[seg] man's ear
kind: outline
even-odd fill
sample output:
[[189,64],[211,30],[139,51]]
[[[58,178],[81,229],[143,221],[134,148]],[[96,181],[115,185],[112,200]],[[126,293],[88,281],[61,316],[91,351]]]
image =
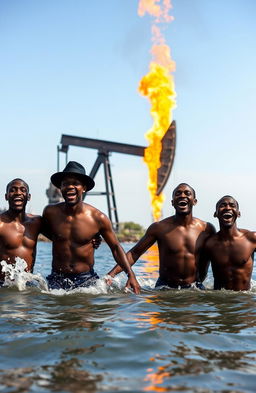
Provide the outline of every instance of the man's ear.
[[195,198],[194,197],[193,205],[196,205],[197,203],[197,199]]
[[171,200],[171,204],[173,207],[173,200]]
[[7,193],[5,193],[5,200],[7,201],[8,200],[7,197]]
[[86,196],[86,186],[84,185],[83,187],[82,200],[84,200]]
[[217,212],[215,210],[213,217],[217,217]]
[[237,217],[240,217],[241,215],[240,211],[238,211]]
[[31,198],[31,194],[29,193],[27,198],[28,202]]

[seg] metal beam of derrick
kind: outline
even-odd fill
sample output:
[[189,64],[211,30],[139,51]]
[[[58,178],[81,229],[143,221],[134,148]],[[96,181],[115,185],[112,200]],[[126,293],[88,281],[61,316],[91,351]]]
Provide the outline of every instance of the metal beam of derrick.
[[[128,154],[143,157],[146,147],[103,140],[82,137],[62,134],[61,141],[61,145],[58,150],[67,154],[69,146],[75,146],[89,148],[98,150],[99,155],[91,171],[90,176],[94,178],[100,166],[105,160],[104,156],[108,157],[108,154],[114,152],[124,154]],[[162,140],[162,149],[160,157],[161,165],[157,172],[157,196],[161,193],[166,184],[171,172],[175,156],[176,138],[176,122],[172,121]]]
[[98,150],[101,152],[113,152],[126,154],[135,155],[143,157],[144,153],[145,147],[134,145],[120,143],[108,141],[82,137],[74,136],[63,134],[61,138],[61,145],[60,151],[66,152],[67,146],[74,146],[85,147]]

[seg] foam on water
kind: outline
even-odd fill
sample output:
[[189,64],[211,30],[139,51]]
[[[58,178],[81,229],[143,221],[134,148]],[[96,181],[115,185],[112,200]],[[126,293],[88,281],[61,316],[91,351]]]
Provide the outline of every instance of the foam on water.
[[[8,287],[15,287],[20,291],[26,290],[30,287],[37,287],[41,292],[59,296],[69,295],[81,293],[95,295],[123,292],[132,293],[131,289],[125,287],[127,278],[125,274],[122,273],[114,278],[106,275],[99,279],[94,286],[86,287],[81,287],[69,290],[57,289],[49,290],[47,282],[45,278],[40,273],[34,274],[26,271],[27,265],[26,261],[16,256],[14,265],[3,261],[0,262],[2,266],[2,270],[5,274],[5,280],[3,286]],[[155,290],[156,279],[149,278],[144,276],[137,276],[138,281],[142,289],[143,290],[148,291]],[[213,290],[213,279],[212,275],[209,275],[204,282],[205,290]],[[256,281],[252,279],[251,282],[251,289],[243,292],[256,292]],[[196,286],[192,284],[191,290],[201,291]],[[167,288],[161,287],[158,289],[169,289]],[[178,288],[173,290],[177,291],[182,289]],[[234,291],[225,291],[229,293]]]
[[[122,292],[129,293],[133,293],[132,289],[125,287],[127,279],[126,274],[121,274],[113,278],[113,277],[106,275],[97,280],[95,285],[88,287],[79,287],[71,290],[57,289],[48,290],[50,293],[57,296],[70,295],[79,293],[96,295]],[[137,277],[139,283],[142,289],[154,289],[155,285],[155,280],[150,279],[146,279]]]
[[[2,266],[2,270],[5,274],[5,278],[3,286],[8,287],[16,287],[20,291],[26,290],[30,287],[37,287],[41,292],[45,293],[49,293],[54,295],[59,296],[74,294],[79,293],[90,294],[94,295],[125,291],[126,292],[130,292],[130,289],[125,289],[126,277],[125,275],[121,274],[117,277],[113,278],[107,275],[103,277],[96,281],[96,285],[88,287],[81,287],[69,290],[59,289],[54,289],[50,290],[46,280],[40,273],[34,274],[26,271],[27,265],[26,261],[21,258],[17,257],[15,259],[15,264],[8,263],[4,260],[0,262]],[[141,287],[144,284],[140,282]]]
[[46,280],[40,274],[36,274],[30,273],[26,271],[27,265],[26,261],[21,258],[17,257],[16,256],[14,265],[6,262],[4,260],[0,262],[2,266],[2,270],[5,274],[4,286],[13,287],[17,287],[21,291],[26,289],[27,285],[32,286],[37,286],[41,289],[44,290],[48,288]]

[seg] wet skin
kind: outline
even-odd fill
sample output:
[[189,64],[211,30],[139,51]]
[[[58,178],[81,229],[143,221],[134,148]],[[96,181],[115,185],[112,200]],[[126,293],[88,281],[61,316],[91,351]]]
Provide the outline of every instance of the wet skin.
[[[9,209],[0,215],[0,261],[5,260],[7,263],[14,264],[16,256],[26,261],[27,265],[26,271],[33,272],[36,255],[36,248],[38,236],[40,232],[44,233],[47,236],[43,226],[42,216],[27,214],[25,211],[27,203],[31,197],[29,193],[27,184],[21,179],[16,179],[9,183],[5,197],[9,205]],[[101,241],[98,237],[95,237],[92,242],[93,248],[98,248]],[[4,280],[4,274],[1,270],[2,266],[0,264],[0,280]],[[49,233],[48,236],[50,238]]]
[[[203,281],[205,277],[209,263],[209,261],[204,259],[201,254],[201,250],[206,240],[211,234],[215,233],[215,229],[212,225],[192,216],[192,210],[197,201],[194,196],[194,192],[188,184],[181,184],[173,191],[173,197],[172,204],[175,210],[175,215],[150,225],[145,234],[139,241],[127,254],[128,260],[132,266],[147,249],[157,242],[159,251],[159,274],[161,279],[171,287],[185,286],[196,281]],[[113,277],[122,270],[116,265],[109,273]]]
[[[4,260],[8,263],[14,264],[17,256],[25,260],[27,264],[27,271],[33,271],[36,253],[36,246],[38,235],[41,229],[42,219],[41,217],[25,213],[26,205],[30,197],[26,184],[21,180],[15,180],[10,183],[6,193],[5,197],[9,205],[9,209],[0,215],[0,261]],[[1,270],[2,267],[0,265],[0,279],[4,280],[4,275]]]
[[61,184],[61,192],[65,202],[54,205],[50,205],[45,208],[43,215],[44,224],[46,229],[46,234],[53,240],[53,252],[52,271],[59,273],[76,273],[88,272],[94,265],[94,249],[91,241],[93,237],[100,233],[109,246],[116,261],[128,274],[135,292],[139,293],[140,288],[127,260],[126,256],[113,231],[111,223],[107,216],[93,206],[82,202],[82,196],[86,189],[79,179],[74,176],[66,176]]
[[220,231],[207,240],[205,249],[206,253],[211,260],[212,269],[214,278],[214,289],[225,289],[238,291],[250,289],[250,284],[253,266],[253,255],[256,245],[256,232],[252,232],[244,229],[238,229],[236,225],[236,221],[240,214],[238,205],[235,199],[229,196],[223,198],[218,202],[214,216],[218,218],[220,227]]

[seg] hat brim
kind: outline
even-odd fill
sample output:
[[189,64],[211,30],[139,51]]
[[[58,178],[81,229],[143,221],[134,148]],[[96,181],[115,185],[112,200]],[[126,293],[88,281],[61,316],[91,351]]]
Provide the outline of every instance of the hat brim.
[[61,187],[61,183],[64,178],[68,176],[73,176],[78,178],[86,187],[86,191],[88,191],[92,189],[95,185],[95,183],[93,179],[90,176],[76,173],[77,172],[57,172],[51,176],[51,181],[54,186],[58,188],[59,188]]

